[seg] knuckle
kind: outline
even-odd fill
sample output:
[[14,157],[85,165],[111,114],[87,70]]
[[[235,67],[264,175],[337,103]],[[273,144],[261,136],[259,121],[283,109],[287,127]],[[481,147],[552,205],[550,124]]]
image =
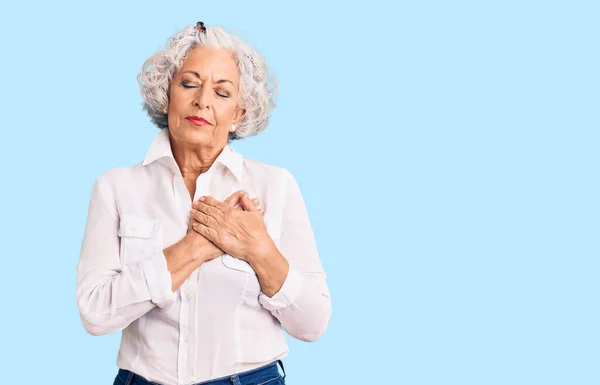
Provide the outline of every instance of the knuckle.
[[209,235],[210,229],[204,225],[198,225],[200,234],[205,236]]

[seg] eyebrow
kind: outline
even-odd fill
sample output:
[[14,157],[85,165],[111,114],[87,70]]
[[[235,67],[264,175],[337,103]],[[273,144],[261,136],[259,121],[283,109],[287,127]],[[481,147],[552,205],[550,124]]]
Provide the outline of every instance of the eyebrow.
[[[232,81],[225,79],[221,79],[216,82],[218,84],[226,83],[227,82],[231,84],[231,85],[235,85],[234,84]],[[189,71],[185,71],[181,73],[190,73],[197,77],[199,79],[201,79],[200,75],[197,72],[188,70]]]

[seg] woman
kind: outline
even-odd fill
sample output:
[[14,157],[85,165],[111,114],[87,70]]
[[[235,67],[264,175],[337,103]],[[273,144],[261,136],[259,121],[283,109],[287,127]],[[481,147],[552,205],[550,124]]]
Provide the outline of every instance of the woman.
[[282,327],[294,338],[313,342],[325,332],[331,315],[330,295],[301,192],[292,174],[285,169],[244,158],[229,145],[231,141],[260,133],[267,125],[275,88],[261,56],[239,38],[217,28],[208,28],[200,21],[196,26],[189,26],[172,38],[166,48],[147,59],[138,78],[146,112],[160,129],[143,162],[127,168],[114,168],[99,176],[93,187],[77,274],[77,301],[83,325],[90,334],[101,335],[123,330],[117,361],[119,368],[114,384],[283,384],[285,376],[280,374],[277,365],[288,351]]

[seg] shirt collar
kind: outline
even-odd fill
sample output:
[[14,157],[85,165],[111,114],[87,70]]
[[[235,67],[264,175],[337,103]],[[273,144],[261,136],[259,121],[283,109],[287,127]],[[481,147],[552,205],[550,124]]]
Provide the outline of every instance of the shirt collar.
[[[161,129],[156,136],[149,149],[143,163],[144,166],[163,158],[171,158],[174,164],[176,164],[172,151],[170,143],[170,138],[168,129]],[[237,179],[241,179],[243,168],[243,156],[234,150],[230,145],[226,145],[215,161],[215,163],[223,165],[232,172]]]

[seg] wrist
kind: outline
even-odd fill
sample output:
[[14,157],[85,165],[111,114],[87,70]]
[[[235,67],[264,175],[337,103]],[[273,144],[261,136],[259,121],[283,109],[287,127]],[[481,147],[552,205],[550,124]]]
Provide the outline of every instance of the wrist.
[[275,246],[268,252],[266,251],[259,255],[255,255],[254,259],[249,262],[258,277],[262,292],[268,297],[271,297],[279,291],[283,285],[289,273],[290,266],[286,258],[278,250]]
[[199,266],[205,262],[220,256],[224,252],[211,242],[201,235],[192,233],[188,233],[182,240],[181,242],[184,249],[184,253],[189,256],[190,260],[195,264]]
[[199,265],[205,261],[206,257],[206,252],[203,252],[203,245],[198,242],[198,236],[191,233],[188,233],[180,242],[182,249],[182,253],[186,255],[190,260],[190,262],[193,262]]
[[268,240],[271,242],[260,242],[253,245],[249,248],[246,256],[246,260],[250,263],[252,262],[260,265],[263,261],[267,261],[271,259],[274,254],[279,254],[279,251],[271,239]]

